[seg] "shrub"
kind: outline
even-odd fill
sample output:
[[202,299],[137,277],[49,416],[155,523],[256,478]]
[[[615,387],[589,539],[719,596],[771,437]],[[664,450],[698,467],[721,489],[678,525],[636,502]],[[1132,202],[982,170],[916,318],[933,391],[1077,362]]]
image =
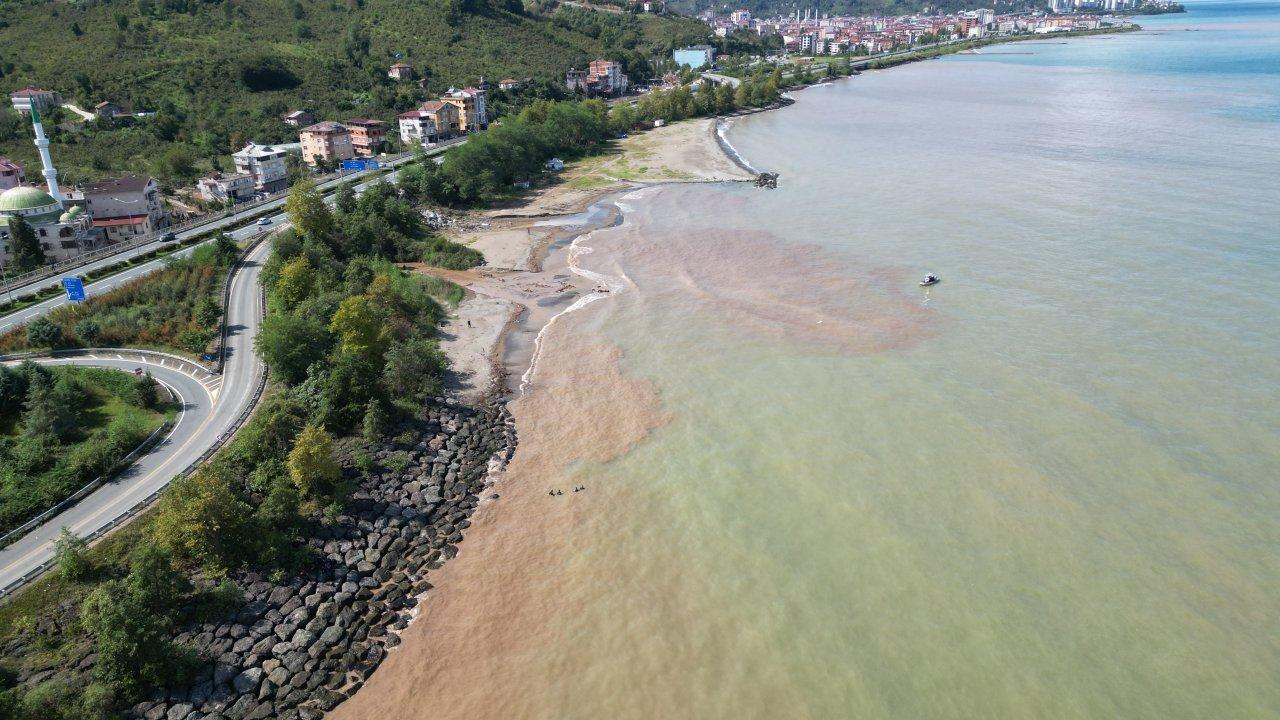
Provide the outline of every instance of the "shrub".
[[62,328],[43,316],[31,322],[26,328],[26,339],[29,346],[40,348],[54,348],[61,344],[63,336]]
[[77,536],[64,526],[55,541],[55,563],[59,573],[66,580],[77,581],[86,577],[91,569],[91,565],[87,558],[85,553],[88,544],[85,539]]

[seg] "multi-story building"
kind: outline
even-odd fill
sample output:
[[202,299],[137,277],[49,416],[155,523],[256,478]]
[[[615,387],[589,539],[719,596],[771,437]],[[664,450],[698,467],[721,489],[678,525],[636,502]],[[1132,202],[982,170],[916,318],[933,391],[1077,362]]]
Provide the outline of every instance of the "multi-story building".
[[708,45],[698,45],[674,50],[672,54],[673,59],[678,65],[687,66],[695,71],[709,66],[713,63],[715,55],[715,49]]
[[586,80],[588,74],[586,70],[570,68],[566,73],[566,78],[565,82],[566,86],[569,91],[581,90],[585,93],[588,89]]
[[460,126],[467,132],[476,131],[487,127],[487,122],[485,102],[485,92],[477,88],[468,88],[461,90],[451,88],[439,99],[443,102],[452,105],[458,109]]
[[29,114],[33,105],[42,113],[61,103],[61,97],[57,92],[33,87],[27,87],[11,92],[10,97],[12,106],[17,112]]
[[105,180],[80,186],[66,193],[66,204],[73,207],[80,206],[91,216],[93,225],[109,243],[154,233],[168,226],[168,218],[155,179],[148,176],[128,175],[120,178]]
[[228,173],[214,172],[198,180],[198,188],[202,199],[213,202],[241,202],[251,198],[255,190],[255,182],[253,176],[247,173]]
[[387,131],[387,124],[379,120],[367,118],[348,119],[344,124],[350,131],[351,141],[355,154],[362,157],[373,157],[382,152],[386,141]]
[[250,142],[242,149],[232,155],[237,173],[249,175],[253,180],[255,191],[265,193],[273,193],[284,189],[289,185],[286,158],[289,151],[297,148],[298,144],[270,145],[260,145]]
[[23,165],[15,161],[10,160],[6,158],[0,158],[0,191],[15,187],[24,184],[26,180]]
[[419,109],[399,114],[398,119],[399,132],[402,145],[406,148],[416,145],[421,146],[437,142],[439,138],[439,133],[435,119],[435,114]]
[[435,125],[437,136],[441,139],[454,137],[463,131],[460,111],[455,105],[441,101],[429,101],[424,103],[419,107],[419,111],[432,121]]
[[324,121],[304,128],[300,134],[303,161],[310,165],[316,165],[320,163],[336,163],[355,157],[351,131],[343,124],[333,121]]
[[614,61],[599,59],[591,62],[588,68],[587,82],[589,87],[595,85],[597,94],[616,95],[624,93],[628,86],[628,77],[623,73],[621,63]]
[[48,262],[64,260],[75,256],[96,246],[97,240],[88,214],[80,207],[63,208],[62,204],[45,190],[31,186],[19,186],[0,192],[0,268],[8,267],[11,255],[12,223],[19,217],[29,225],[35,234]]

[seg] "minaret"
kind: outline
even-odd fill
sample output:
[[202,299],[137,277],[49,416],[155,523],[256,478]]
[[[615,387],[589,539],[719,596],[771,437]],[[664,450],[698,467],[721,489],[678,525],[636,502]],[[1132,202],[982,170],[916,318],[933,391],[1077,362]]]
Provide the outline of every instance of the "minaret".
[[63,208],[63,199],[57,181],[57,172],[53,165],[49,149],[50,144],[44,132],[37,105],[33,100],[30,106],[35,135],[35,143],[42,161],[43,169],[42,173],[46,181],[49,193],[58,203]]

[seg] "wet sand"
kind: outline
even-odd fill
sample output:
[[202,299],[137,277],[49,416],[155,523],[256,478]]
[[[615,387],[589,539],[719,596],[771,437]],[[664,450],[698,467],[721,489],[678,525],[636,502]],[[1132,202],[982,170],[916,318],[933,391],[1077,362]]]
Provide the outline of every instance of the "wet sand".
[[520,363],[528,362],[529,352],[508,353],[505,342],[509,331],[536,333],[554,314],[592,290],[592,283],[565,271],[564,264],[544,270],[549,249],[610,220],[604,212],[597,218],[579,217],[601,199],[627,189],[665,183],[747,181],[754,177],[723,153],[715,137],[715,120],[700,118],[637,134],[617,142],[615,151],[574,163],[522,199],[468,217],[469,230],[449,232],[451,239],[481,251],[487,260],[483,266],[469,271],[452,271],[406,263],[404,267],[449,279],[470,291],[442,329],[442,347],[453,362],[447,389],[464,400],[476,401],[502,380],[503,368],[521,374]]
[[[598,280],[571,272],[572,240],[616,220],[616,211],[584,212],[601,198],[621,190],[659,183],[742,181],[752,177],[720,151],[711,119],[672,125],[622,141],[625,154],[592,159],[566,170],[565,177],[522,207],[490,210],[482,228],[454,237],[485,252],[486,266],[463,272],[406,266],[458,282],[470,291],[444,329],[443,346],[453,362],[455,393],[475,399],[497,379],[504,358],[514,373],[532,360],[533,338],[541,332],[536,383],[510,405],[521,437],[515,457],[493,486],[502,499],[479,507],[457,557],[432,574],[433,590],[421,600],[418,618],[402,635],[403,641],[357,694],[330,714],[335,718],[521,717],[528,709],[521,700],[533,689],[496,681],[525,666],[551,627],[545,608],[554,601],[554,579],[571,556],[574,531],[590,511],[597,488],[556,487],[564,495],[548,495],[567,465],[605,462],[620,455],[667,421],[654,385],[622,374],[619,349],[575,333],[575,315],[559,313],[600,288]],[[525,347],[510,351],[506,339],[526,335]]]

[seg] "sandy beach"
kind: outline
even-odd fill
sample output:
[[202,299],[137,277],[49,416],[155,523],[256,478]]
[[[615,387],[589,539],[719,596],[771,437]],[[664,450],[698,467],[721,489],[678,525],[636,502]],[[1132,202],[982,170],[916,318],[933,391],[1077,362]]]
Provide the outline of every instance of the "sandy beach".
[[662,183],[750,181],[755,177],[724,154],[714,135],[716,119],[695,119],[658,128],[620,140],[611,152],[569,164],[564,171],[548,178],[525,197],[469,216],[462,225],[465,229],[447,231],[451,239],[481,251],[487,260],[483,266],[464,272],[442,270],[411,264],[404,267],[444,277],[461,285],[469,292],[442,329],[442,347],[453,361],[449,390],[463,399],[475,401],[489,391],[501,372],[504,333],[523,312],[542,309],[542,317],[527,318],[529,326],[550,318],[547,308],[563,307],[592,289],[592,283],[565,271],[564,267],[542,267],[548,250],[554,243],[586,230],[586,221],[572,220],[602,198],[627,189]]
[[[564,489],[563,502],[547,503],[548,486],[568,463],[600,463],[622,454],[667,420],[652,384],[623,375],[618,348],[574,337],[572,315],[564,315],[542,335],[537,391],[522,395],[510,404],[521,438],[515,457],[493,486],[501,499],[479,507],[457,557],[432,574],[433,589],[420,601],[418,619],[402,634],[402,641],[360,691],[330,714],[339,719],[369,718],[516,717],[522,689],[512,684],[495,691],[494,680],[526,660],[530,642],[549,629],[539,607],[545,607],[556,562],[568,562],[572,533],[565,533],[590,512],[592,495]],[[609,194],[659,183],[750,181],[754,176],[727,157],[714,137],[715,120],[700,119],[664,127],[620,141],[618,151],[574,164],[520,205],[495,208],[469,219],[469,229],[452,234],[454,239],[483,251],[486,265],[463,272],[408,266],[461,283],[469,292],[443,330],[443,346],[453,362],[452,393],[475,400],[529,361],[527,356],[504,365],[504,343],[515,334],[532,335],[565,308],[599,285],[566,269],[567,240],[616,220],[616,211],[584,217],[583,212]],[[532,422],[539,417],[568,418],[563,422]]]

